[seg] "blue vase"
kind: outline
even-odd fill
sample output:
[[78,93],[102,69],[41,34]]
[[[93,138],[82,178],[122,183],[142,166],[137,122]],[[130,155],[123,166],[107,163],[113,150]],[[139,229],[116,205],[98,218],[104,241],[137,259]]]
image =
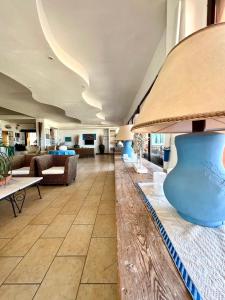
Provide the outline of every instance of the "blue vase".
[[225,224],[225,171],[222,158],[225,145],[225,135],[223,134],[211,132],[208,133],[203,132],[199,133],[180,135],[175,138],[175,144],[177,149],[178,161],[176,166],[168,175],[164,183],[164,188],[165,196],[171,204],[184,219],[192,223],[209,227],[216,227]]
[[132,141],[128,140],[127,141],[123,141],[123,147],[122,156],[125,154],[127,154],[129,158],[133,158],[131,157],[135,154],[134,153],[132,146]]

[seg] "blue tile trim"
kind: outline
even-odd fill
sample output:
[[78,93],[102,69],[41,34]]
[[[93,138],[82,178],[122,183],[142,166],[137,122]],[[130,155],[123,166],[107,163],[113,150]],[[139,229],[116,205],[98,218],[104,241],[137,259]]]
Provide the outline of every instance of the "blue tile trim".
[[169,253],[175,265],[181,276],[181,277],[184,282],[186,287],[194,300],[203,300],[195,285],[190,277],[173,245],[163,226],[149,200],[144,193],[141,188],[138,182],[136,185],[142,197],[142,198],[146,205],[148,210],[151,214],[153,218],[154,222],[160,233],[166,246]]

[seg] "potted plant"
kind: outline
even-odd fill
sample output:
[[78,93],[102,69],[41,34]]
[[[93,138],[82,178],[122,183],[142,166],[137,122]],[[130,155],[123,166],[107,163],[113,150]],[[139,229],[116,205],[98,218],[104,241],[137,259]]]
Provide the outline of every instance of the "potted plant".
[[6,153],[2,152],[0,152],[0,185],[4,185],[4,184],[8,183],[12,176],[11,171],[11,159]]
[[103,143],[103,136],[99,136],[99,150],[100,154],[104,154],[105,149],[105,145]]

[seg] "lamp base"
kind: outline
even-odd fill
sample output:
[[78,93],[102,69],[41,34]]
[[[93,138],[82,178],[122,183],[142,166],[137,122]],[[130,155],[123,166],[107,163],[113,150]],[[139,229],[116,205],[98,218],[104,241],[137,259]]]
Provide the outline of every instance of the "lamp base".
[[184,214],[179,212],[180,211],[177,211],[180,216],[185,220],[191,223],[205,227],[210,227],[212,228],[221,226],[225,224],[225,221],[210,222],[209,220],[209,222],[196,219]]
[[190,222],[198,225],[210,227],[217,227],[225,223],[225,171],[222,160],[225,141],[225,135],[218,133],[208,133],[203,132],[199,133],[180,135],[176,137],[175,142],[177,148],[178,160],[177,164],[173,170],[168,174],[164,182],[164,192],[166,197],[172,206],[176,208],[181,217]]
[[132,141],[126,140],[128,141],[123,141],[123,145],[122,158],[125,153],[129,158],[132,158],[134,154],[134,152],[132,146]]

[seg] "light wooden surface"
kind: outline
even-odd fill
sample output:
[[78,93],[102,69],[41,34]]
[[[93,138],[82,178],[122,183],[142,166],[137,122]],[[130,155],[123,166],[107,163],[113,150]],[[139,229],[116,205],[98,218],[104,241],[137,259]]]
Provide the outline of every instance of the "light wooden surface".
[[115,156],[115,178],[116,200],[117,243],[120,290],[121,300],[170,300],[178,299],[181,300],[191,299],[191,297],[186,289],[180,276],[153,222],[149,212],[147,210],[135,186],[136,182],[151,180],[153,172],[162,169],[146,161],[145,165],[149,170],[149,174],[139,174],[135,173],[132,164],[124,164],[119,156]]

